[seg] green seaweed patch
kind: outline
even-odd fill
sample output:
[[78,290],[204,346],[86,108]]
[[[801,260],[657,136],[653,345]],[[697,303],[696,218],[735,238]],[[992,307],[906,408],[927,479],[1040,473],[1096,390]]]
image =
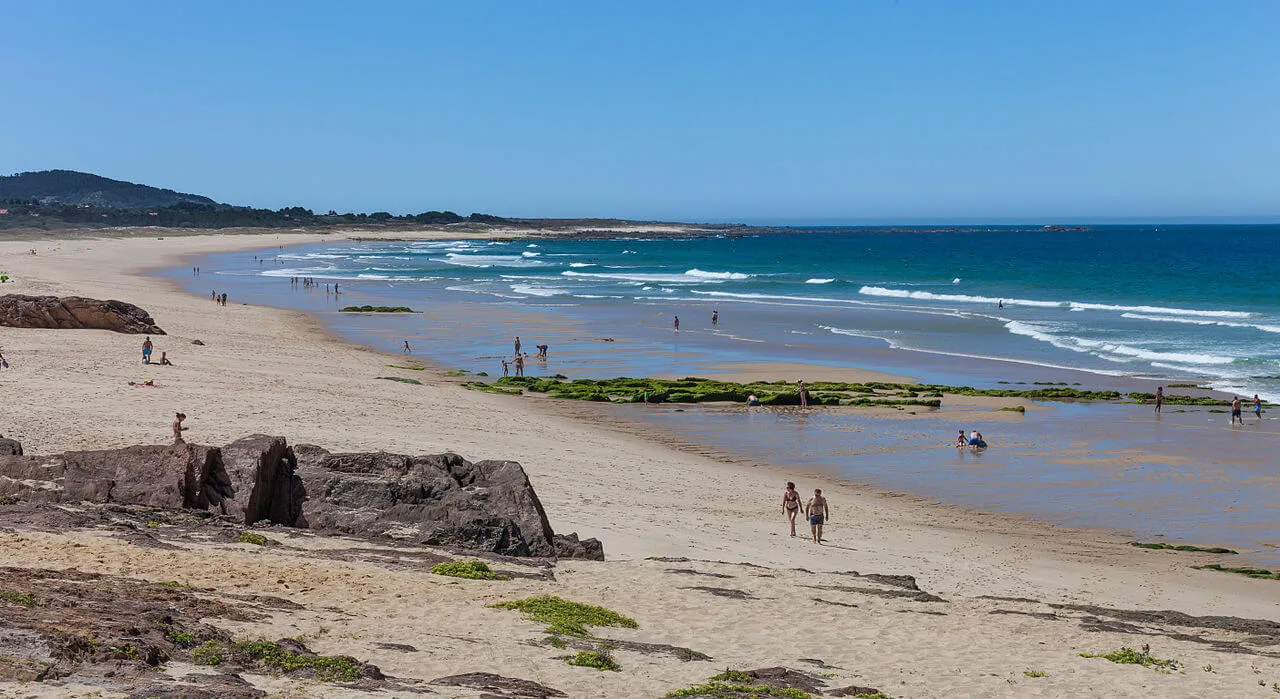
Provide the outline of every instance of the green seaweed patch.
[[323,682],[353,682],[359,680],[363,675],[359,665],[352,659],[344,656],[331,656],[309,655],[286,650],[275,643],[266,641],[240,642],[228,644],[210,640],[192,651],[193,662],[203,665],[219,665],[229,660],[245,665],[259,663],[269,669],[282,674],[300,670],[310,670]]
[[418,385],[422,385],[421,381],[417,379],[399,377],[379,376],[377,379],[393,381],[407,384]]
[[1209,570],[1243,575],[1251,578],[1275,580],[1280,579],[1280,572],[1273,571],[1265,569],[1242,567],[1229,567],[1216,564],[1208,564],[1210,565],[1192,566],[1193,569],[1202,570]]
[[1170,383],[1172,384],[1167,384],[1166,388],[1182,388],[1199,389],[1203,389],[1207,390],[1207,388],[1198,384],[1190,383]]
[[[812,695],[802,690],[793,688],[782,688],[765,684],[748,684],[717,682],[710,682],[703,684],[677,690],[667,693],[665,697],[711,697],[717,699],[731,699],[741,697],[779,697],[785,699],[813,699]],[[865,695],[869,697],[875,695]]]
[[509,577],[493,571],[486,563],[479,561],[451,561],[437,564],[429,570],[433,574],[452,577],[479,580],[509,580]]
[[418,371],[424,371],[425,367],[388,364],[385,367],[405,370]]
[[1165,672],[1170,672],[1179,668],[1179,661],[1170,659],[1159,659],[1151,655],[1146,649],[1138,651],[1128,647],[1123,647],[1117,650],[1100,654],[1080,653],[1079,656],[1083,658],[1102,658],[1118,664],[1135,664]]
[[1025,406],[1017,405],[1019,406],[1008,406],[999,408],[996,412],[1015,412],[1021,414],[1025,414]]
[[594,668],[600,671],[610,671],[617,672],[621,670],[621,666],[606,648],[599,651],[582,651],[573,656],[567,657],[566,661],[569,665]]
[[34,607],[36,603],[35,597],[29,593],[14,590],[0,589],[0,600],[16,605],[26,607]]
[[268,543],[268,538],[260,534],[246,531],[241,533],[234,541],[237,543],[245,543],[260,546],[266,546]]
[[492,384],[478,381],[461,383],[461,386],[468,389],[483,392],[504,395],[522,395],[523,391],[519,388],[506,388]]
[[1228,548],[1218,547],[1202,547],[1191,545],[1174,545],[1166,543],[1159,543],[1139,542],[1135,541],[1128,544],[1132,546],[1146,549],[1161,550],[1172,550],[1188,552],[1199,552],[1219,554],[1238,554],[1239,552]]
[[530,620],[547,624],[547,633],[582,637],[589,636],[587,626],[639,628],[635,620],[603,607],[574,602],[555,596],[543,596],[528,599],[488,604],[488,608],[516,610],[521,612]]
[[1040,678],[1047,677],[1048,673],[1042,671],[1034,670],[1028,670],[1023,672],[1024,677],[1033,678]]
[[[1213,397],[1203,396],[1196,397],[1183,395],[1165,394],[1163,398],[1164,405],[1219,406],[1230,406],[1233,401]],[[1155,400],[1155,393],[1132,392],[1127,395],[1129,399],[1135,402],[1145,404],[1152,404]],[[1263,405],[1269,405],[1265,401]]]
[[340,309],[340,312],[347,313],[417,313],[412,308],[401,306],[379,306],[363,305],[361,306],[348,306]]

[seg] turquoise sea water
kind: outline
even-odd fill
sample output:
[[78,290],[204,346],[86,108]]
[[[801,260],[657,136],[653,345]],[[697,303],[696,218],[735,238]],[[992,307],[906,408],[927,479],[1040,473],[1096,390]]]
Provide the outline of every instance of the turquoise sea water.
[[[626,342],[613,357],[568,364],[570,376],[653,372],[643,357],[654,352],[677,353],[677,363],[771,360],[840,362],[842,350],[882,348],[913,350],[956,360],[931,363],[938,378],[988,379],[961,358],[998,359],[1025,366],[1082,370],[1097,375],[1203,380],[1215,387],[1280,401],[1280,300],[1274,286],[1280,274],[1280,226],[1107,226],[1079,232],[1006,227],[960,232],[868,232],[851,229],[685,239],[654,239],[333,243],[279,251],[262,264],[245,264],[246,255],[220,257],[205,267],[218,273],[201,279],[202,286],[239,285],[241,295],[280,294],[290,276],[309,276],[345,289],[344,302],[429,307],[458,304],[507,312],[512,322],[433,345],[431,326],[445,321],[439,317],[387,327],[389,335],[401,334],[452,364],[490,370],[523,325],[552,321],[566,331],[540,337],[570,360],[580,335],[609,336]],[[684,331],[674,347],[669,330],[678,314]],[[711,328],[711,311],[719,311],[720,325]],[[887,358],[882,369],[900,368]]]

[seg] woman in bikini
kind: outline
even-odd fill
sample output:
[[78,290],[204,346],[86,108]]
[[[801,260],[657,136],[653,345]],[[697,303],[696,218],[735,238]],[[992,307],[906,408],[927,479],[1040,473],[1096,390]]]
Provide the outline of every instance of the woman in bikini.
[[790,523],[791,533],[792,538],[796,536],[795,523],[797,514],[800,508],[799,496],[795,489],[795,484],[792,482],[787,482],[782,505],[785,513]]

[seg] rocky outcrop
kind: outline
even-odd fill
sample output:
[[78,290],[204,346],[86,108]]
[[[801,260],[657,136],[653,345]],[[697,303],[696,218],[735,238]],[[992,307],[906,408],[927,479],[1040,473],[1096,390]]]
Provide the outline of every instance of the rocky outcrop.
[[308,496],[303,502],[299,526],[342,533],[390,537],[422,544],[473,548],[510,556],[554,556],[604,558],[598,542],[578,542],[577,537],[556,539],[541,504],[520,464],[508,461],[483,461],[472,464],[456,454],[413,456],[383,453],[331,454],[313,446],[301,451],[297,472]]
[[455,454],[416,456],[381,453],[334,454],[310,444],[291,448],[284,438],[256,434],[221,448],[189,444],[72,452],[51,456],[0,456],[0,496],[37,503],[88,502],[213,511],[249,525],[263,520],[288,526],[374,538],[390,538],[418,544],[473,549],[502,555],[604,559],[600,541],[554,534],[541,503],[520,464],[508,461],[469,462]]
[[0,296],[0,326],[23,328],[67,329],[100,329],[123,333],[163,335],[164,331],[157,326],[149,313],[135,305],[117,300],[101,300],[79,297],[32,296],[12,294]]
[[23,449],[21,443],[17,440],[6,438],[0,435],[0,456],[19,456],[23,455]]

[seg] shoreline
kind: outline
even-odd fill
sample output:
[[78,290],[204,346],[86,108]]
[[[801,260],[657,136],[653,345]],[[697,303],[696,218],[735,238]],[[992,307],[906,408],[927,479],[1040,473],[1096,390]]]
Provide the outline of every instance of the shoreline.
[[[1061,642],[1061,636],[1008,626],[1017,619],[987,616],[981,595],[1261,618],[1280,616],[1275,582],[1191,569],[1191,565],[1224,561],[1220,556],[1136,549],[1118,532],[1066,527],[870,489],[845,481],[732,458],[695,444],[677,445],[588,405],[519,399],[467,391],[435,364],[418,373],[422,387],[372,379],[384,366],[404,359],[337,338],[312,314],[233,302],[219,310],[170,279],[140,274],[220,249],[262,250],[275,244],[239,236],[193,237],[167,250],[139,238],[41,241],[39,259],[24,259],[31,242],[0,242],[0,260],[20,273],[0,291],[118,298],[143,306],[169,334],[157,339],[179,366],[147,370],[169,385],[150,392],[124,387],[125,380],[143,374],[133,358],[141,338],[98,331],[0,330],[11,367],[0,378],[11,402],[26,409],[6,417],[0,433],[23,440],[29,454],[158,442],[176,405],[191,413],[195,443],[225,443],[254,431],[283,435],[293,444],[312,442],[331,449],[431,453],[454,451],[469,459],[510,459],[523,463],[556,529],[602,539],[608,563],[565,563],[566,583],[575,594],[623,608],[659,595],[643,622],[652,626],[669,617],[665,592],[650,590],[663,571],[643,559],[666,556],[774,567],[788,580],[795,569],[915,575],[923,589],[951,598],[968,636],[947,625],[945,616],[895,631],[903,663],[931,668],[888,691],[895,696],[945,696],[967,692],[1016,697],[1029,687],[982,685],[975,675],[936,682],[945,668],[971,664],[962,651],[926,661],[903,649],[928,646],[927,634],[956,640],[957,649],[988,633]],[[776,642],[772,628],[772,614],[813,614],[810,600],[760,579],[757,594],[776,601],[765,621],[740,621],[741,637],[716,640],[732,607],[688,605],[682,624],[699,629],[697,638],[680,642],[710,649],[720,662],[768,662]],[[778,508],[782,481],[789,478],[804,488],[821,487],[831,496],[834,513],[829,547],[788,539]],[[94,557],[52,545],[52,535],[12,540],[0,560],[9,565],[40,563],[90,570],[163,571]],[[579,688],[573,696],[632,696],[615,683],[640,677],[605,678],[614,689],[591,689],[602,678],[574,675],[572,668],[550,672],[556,686]],[[884,679],[891,676],[825,644],[826,651],[798,639],[799,657],[821,657]],[[1084,667],[1136,695],[1150,690],[1146,675],[1120,679],[1111,668]],[[1092,649],[1142,639],[1073,631],[1071,646],[1093,639]],[[1212,664],[1227,673],[1232,664],[1280,666],[1262,657],[1215,654]],[[715,671],[700,667],[662,666],[659,673],[682,681]],[[538,661],[503,656],[493,666],[535,675]],[[1207,652],[1188,642],[1160,639],[1189,660]],[[433,667],[465,665],[465,648],[432,661]],[[140,559],[163,567],[164,556],[147,554]],[[371,614],[386,596],[359,605]],[[356,642],[329,639],[330,648],[343,649]],[[257,583],[274,590],[274,572]],[[902,615],[889,615],[890,627],[902,626]],[[1063,669],[1062,695],[1073,681]],[[232,584],[213,573],[215,585]]]

